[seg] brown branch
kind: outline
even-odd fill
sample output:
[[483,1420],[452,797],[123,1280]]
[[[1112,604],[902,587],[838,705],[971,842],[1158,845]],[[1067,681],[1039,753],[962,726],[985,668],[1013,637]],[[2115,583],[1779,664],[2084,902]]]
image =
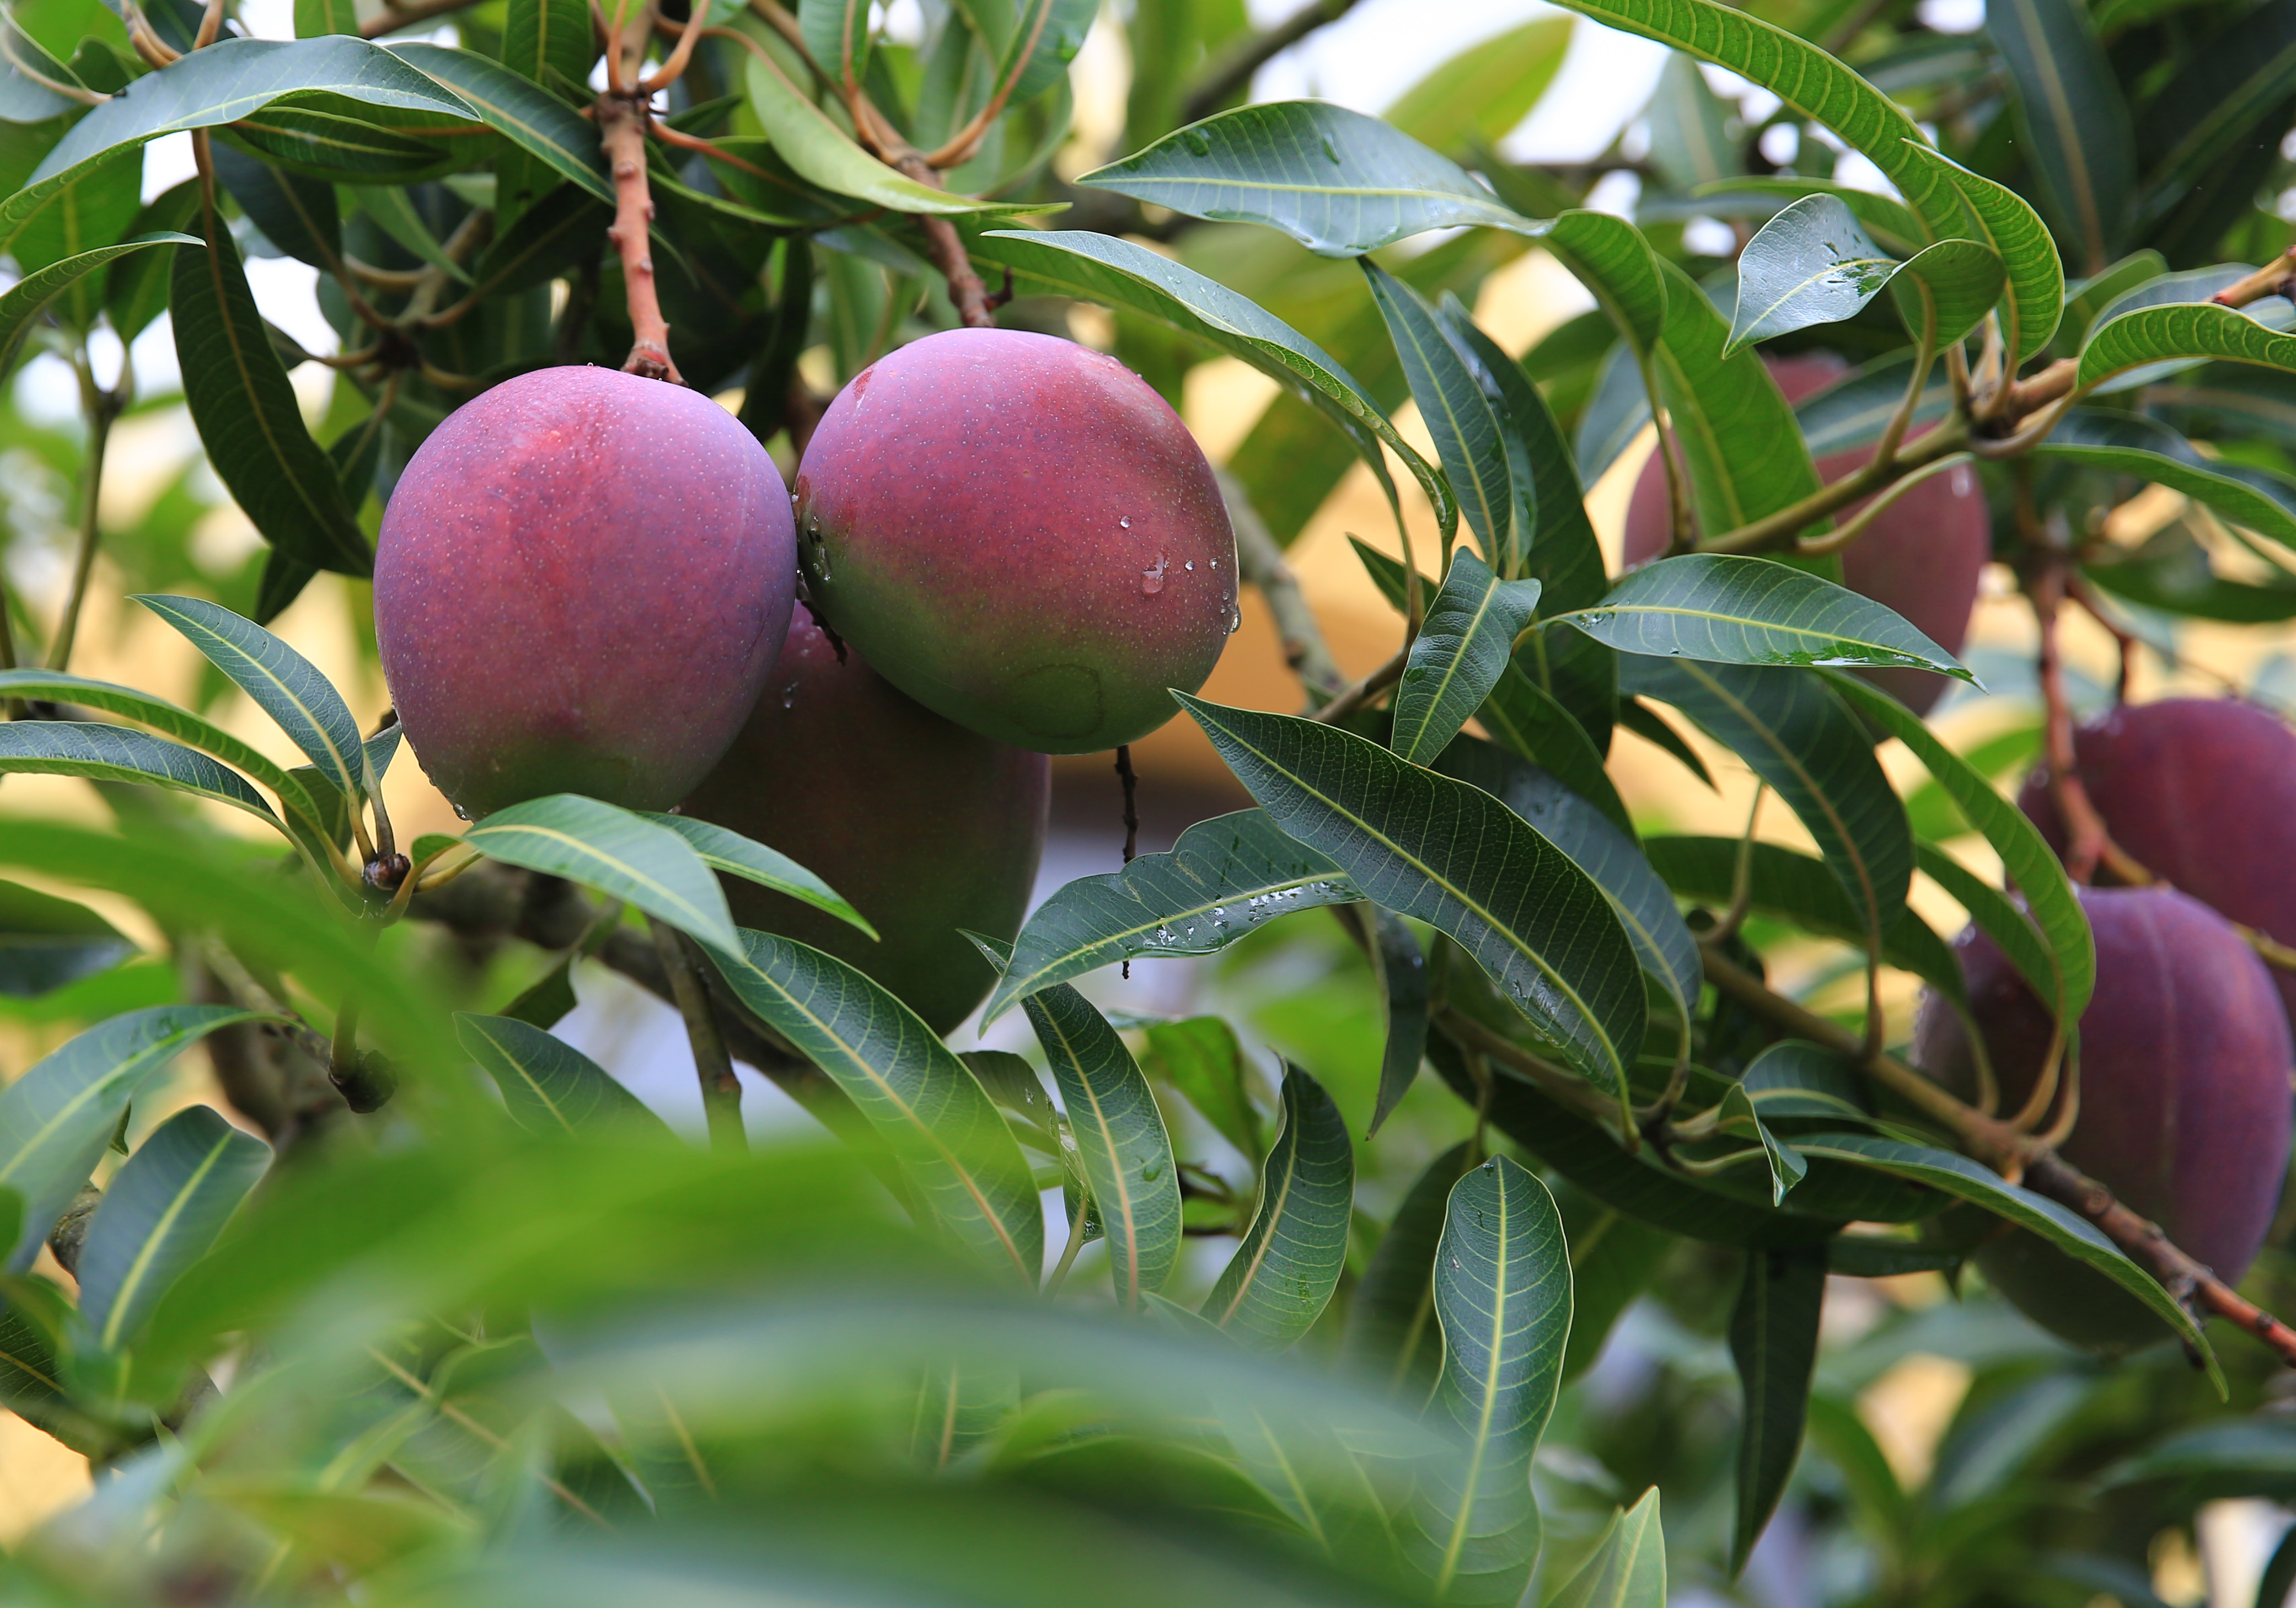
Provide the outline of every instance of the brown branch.
[[633,343],[623,371],[676,384],[684,383],[668,351],[669,329],[661,313],[650,250],[649,231],[654,210],[649,193],[644,139],[650,116],[641,100],[611,94],[601,96],[595,106],[603,149],[611,172],[617,196],[616,217],[607,234],[619,255],[624,273],[627,312],[633,332]]
[[[924,158],[927,165],[937,170],[958,167],[975,152],[990,125],[1001,115],[1036,51],[1054,8],[1053,0],[1037,0],[1037,16],[1026,41],[1015,53],[1012,70],[980,111],[945,144]],[[858,88],[850,82],[849,46],[843,78],[849,94],[858,95]]]
[[[972,266],[960,235],[948,219],[921,213],[915,217],[926,238],[928,255],[947,282],[951,300],[964,326],[971,328],[995,328],[995,319],[986,287]],[[889,164],[911,178],[936,189],[944,187],[939,175],[921,153],[904,148]]]
[[1328,649],[1318,621],[1283,552],[1237,480],[1225,470],[1215,471],[1234,536],[1241,581],[1257,587],[1275,619],[1287,666],[1298,676],[1313,702],[1328,702],[1348,686],[1348,679]]
[[708,1128],[713,1148],[728,1153],[746,1150],[746,1134],[741,1115],[741,1087],[708,992],[706,966],[690,939],[663,922],[648,918],[655,949],[676,1003],[685,1023],[700,1082]]
[[415,0],[415,4],[402,6],[388,4],[382,12],[359,25],[361,36],[371,40],[470,7],[479,0]]
[[2292,247],[2275,259],[2210,298],[2211,304],[2234,308],[2242,308],[2256,301],[2276,296],[2289,297],[2296,293],[2296,247]]
[[1184,124],[1196,122],[1210,115],[1235,93],[1244,88],[1261,66],[1322,28],[1338,20],[1350,10],[1357,0],[1311,0],[1310,4],[1267,31],[1236,45],[1210,67],[1198,85],[1189,92],[1179,114]]
[[1758,553],[1792,546],[1801,530],[1813,522],[1876,493],[1898,478],[1970,445],[1967,421],[1951,420],[1923,435],[1891,459],[1876,458],[1864,468],[1770,515],[1698,543],[1698,552]]
[[1315,712],[1311,718],[1323,723],[1334,723],[1365,706],[1379,694],[1398,681],[1408,660],[1409,650],[1406,648],[1398,651],[1390,660],[1350,687],[1341,693],[1322,709]]

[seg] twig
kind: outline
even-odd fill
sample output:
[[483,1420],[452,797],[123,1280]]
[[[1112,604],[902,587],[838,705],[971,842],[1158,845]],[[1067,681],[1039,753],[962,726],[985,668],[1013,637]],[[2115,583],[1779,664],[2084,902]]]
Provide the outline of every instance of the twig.
[[1233,47],[1213,64],[1184,102],[1180,114],[1182,123],[1193,123],[1210,115],[1248,84],[1259,69],[1277,55],[1349,12],[1357,0],[1312,0],[1310,4],[1275,27]]
[[701,961],[685,936],[656,918],[648,917],[653,942],[677,1005],[685,1020],[699,1079],[712,1147],[735,1153],[746,1149],[746,1136],[742,1123],[740,1084],[709,998]]
[[2212,304],[2237,309],[2274,296],[2289,297],[2296,288],[2296,247],[2292,247],[2271,261],[2210,299]]
[[[84,340],[73,357],[88,435],[85,461],[78,550],[70,591],[49,656],[50,669],[67,670],[100,541],[100,497],[109,434],[123,404],[122,395],[101,388],[95,381]],[[122,391],[128,382],[127,357],[123,353]]]
[[[989,126],[1001,115],[1033,55],[1054,7],[1053,0],[1036,0],[1037,15],[1027,38],[1014,53],[1013,69],[980,111],[941,146],[923,158],[928,166],[937,170],[957,167],[974,154]],[[849,93],[858,95],[858,86],[851,82],[849,45],[841,78]]]
[[1320,722],[1333,723],[1356,711],[1398,681],[1408,660],[1409,650],[1400,650],[1377,669],[1339,694],[1309,718]]
[[684,383],[668,351],[669,329],[661,313],[650,250],[649,231],[654,211],[648,188],[644,139],[649,115],[643,103],[624,94],[607,94],[595,103],[602,146],[612,175],[617,196],[616,217],[607,234],[620,256],[633,342],[623,371],[676,384]]
[[224,0],[208,0],[200,26],[196,32],[193,45],[194,51],[204,48],[214,42],[219,32],[225,11]]
[[1224,469],[1215,471],[1234,535],[1241,579],[1258,588],[1275,619],[1286,662],[1300,680],[1312,701],[1329,701],[1348,685],[1346,676],[1330,652],[1318,621],[1295,575],[1238,480]]
[[1907,492],[1934,475],[1971,462],[1973,455],[1961,451],[1938,459],[1900,480],[1842,525],[1824,536],[1796,544],[1792,552],[1800,555],[1822,555],[1839,552],[1864,536],[1878,518]]
[[1866,467],[1772,514],[1698,543],[1700,552],[1756,553],[1790,545],[1806,526],[1875,493],[1903,474],[1972,445],[1966,420],[1950,420],[1923,436],[1887,464],[1877,458]]
[[415,4],[402,6],[388,4],[381,12],[361,24],[359,30],[364,38],[373,39],[476,4],[479,0],[416,0]]
[[1123,863],[1128,865],[1136,858],[1139,821],[1136,807],[1137,778],[1132,765],[1128,744],[1119,744],[1115,751],[1114,770],[1120,782],[1125,836],[1123,849]]

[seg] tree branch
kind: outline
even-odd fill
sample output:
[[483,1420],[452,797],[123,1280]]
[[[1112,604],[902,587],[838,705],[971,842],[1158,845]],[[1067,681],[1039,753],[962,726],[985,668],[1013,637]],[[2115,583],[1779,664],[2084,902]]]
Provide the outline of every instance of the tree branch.
[[1209,68],[1200,83],[1189,92],[1181,110],[1182,123],[1193,123],[1210,115],[1235,93],[1246,87],[1258,70],[1270,60],[1347,13],[1357,0],[1311,0],[1310,4],[1269,30],[1236,45]]
[[621,257],[627,310],[634,340],[623,371],[680,385],[684,382],[670,357],[668,344],[669,329],[660,310],[648,234],[654,212],[648,187],[644,136],[650,116],[643,102],[629,94],[603,94],[595,103],[601,145],[612,175],[617,198],[615,220],[607,233]]
[[371,40],[468,8],[479,0],[415,0],[414,4],[403,6],[387,4],[383,12],[360,25],[360,35]]

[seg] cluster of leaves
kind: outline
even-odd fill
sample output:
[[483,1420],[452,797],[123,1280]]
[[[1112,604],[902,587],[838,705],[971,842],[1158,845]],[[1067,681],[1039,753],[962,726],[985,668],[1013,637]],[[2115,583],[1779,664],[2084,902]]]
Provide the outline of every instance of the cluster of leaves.
[[[1946,936],[1909,907],[1918,875],[1990,934],[2062,1021],[2076,1021],[2095,984],[2087,927],[2060,865],[1996,781],[2033,738],[1959,754],[1853,669],[1968,671],[1890,611],[1838,586],[1816,457],[1881,444],[1875,488],[1973,454],[2023,570],[2076,565],[2131,634],[2165,641],[2174,618],[2296,619],[2287,301],[2210,300],[2291,243],[2257,193],[2277,176],[2288,103],[2280,7],[2049,1],[2002,9],[1982,37],[1922,29],[1894,7],[1571,0],[1678,50],[1650,112],[1637,217],[1586,209],[1593,176],[1508,165],[1488,144],[1521,119],[1562,58],[1570,25],[1541,22],[1449,64],[1383,121],[1317,103],[1223,107],[1251,39],[1240,7],[1141,7],[1130,34],[1132,154],[1071,185],[1046,174],[1089,8],[1048,0],[934,7],[927,37],[873,35],[865,6],[768,4],[720,16],[649,146],[661,296],[687,380],[741,386],[742,419],[770,446],[800,439],[816,405],[797,360],[817,347],[837,377],[955,320],[925,219],[955,225],[971,259],[1022,299],[1007,317],[1060,323],[1078,303],[1113,315],[1117,351],[1174,395],[1192,364],[1226,356],[1283,388],[1233,464],[1257,517],[1287,540],[1353,461],[1374,472],[1406,527],[1398,465],[1433,511],[1439,552],[1363,551],[1408,630],[1383,674],[1309,718],[1184,701],[1257,807],[1192,826],[1168,851],[1069,884],[1008,945],[983,942],[1000,979],[986,1015],[1026,1013],[1043,1066],[938,1041],[898,1000],[841,962],[734,927],[717,877],[748,878],[859,922],[805,868],[721,829],[561,795],[496,813],[392,872],[377,785],[398,732],[365,737],[344,699],[266,620],[318,571],[368,568],[376,514],[401,464],[454,406],[512,373],[561,361],[619,361],[632,334],[605,235],[614,193],[584,111],[598,58],[587,9],[508,0],[455,18],[459,45],[369,43],[402,20],[299,4],[291,43],[225,37],[184,4],[26,6],[2,26],[0,241],[21,280],[0,299],[0,364],[40,346],[72,356],[92,423],[128,404],[88,380],[90,336],[168,315],[208,460],[266,542],[236,611],[158,590],[137,600],[198,648],[310,761],[283,767],[197,710],[52,667],[0,671],[0,766],[188,796],[262,817],[291,848],[293,871],[164,816],[115,834],[12,821],[0,862],[140,902],[222,986],[224,1004],[156,1001],[104,1016],[0,1093],[0,1397],[112,1472],[11,1565],[25,1599],[1554,1601],[1656,1605],[1665,1592],[1656,1497],[1718,1580],[1742,1563],[1794,1479],[1865,1558],[1843,1594],[1898,1600],[2144,1600],[2131,1548],[2209,1495],[2278,1492],[2285,1432],[2218,1415],[2178,1357],[2112,1375],[2004,1329],[1999,1308],[1940,1309],[1821,1361],[1817,1318],[1827,1276],[1956,1270],[1972,1246],[2013,1224],[2145,1300],[2246,1409],[2260,1363],[2226,1358],[2123,1249],[2057,1202],[1994,1171],[1949,1112],[1876,1076],[1881,1019],[1818,1017],[1769,992],[1755,939],[1797,933],[1966,1008]],[[705,1154],[550,1030],[572,1000],[568,976],[643,918],[692,940],[761,1069],[824,1118],[840,1150]],[[1073,986],[1115,963],[1210,953],[1328,907],[1356,941],[1348,977],[1376,994],[1384,1039],[1359,1141],[1307,1066],[1263,1109],[1235,1033],[1217,1018],[1119,1027]],[[1636,830],[1605,767],[1623,726],[1702,767],[1660,705],[1737,756],[1807,828],[1817,851]],[[592,890],[541,981],[451,1016],[458,990],[395,942],[472,886]],[[1909,1491],[1850,1409],[1896,1355],[1936,1350],[1980,1370],[1926,1489]],[[1672,556],[1607,578],[1583,491],[1655,416],[1679,455]],[[193,1107],[107,1159],[168,1056],[302,1068],[263,1117],[279,1153]],[[266,322],[242,258],[279,252],[318,268],[341,340],[336,404],[316,438],[287,375],[312,359]],[[86,989],[129,948],[79,907],[17,890],[2,902],[11,992]],[[1553,253],[1598,304],[1519,358],[1467,310],[1480,279],[1533,244]],[[1631,1412],[1561,1392],[1640,1293],[1675,1341],[1661,1382]],[[1423,1066],[1455,1095],[1382,1226],[1357,1205]],[[2097,513],[2156,483],[2190,511],[2137,551],[2099,539]],[[141,203],[140,148],[200,130],[214,174]],[[1791,407],[1763,367],[1813,340],[1863,361]],[[1777,98],[1765,127],[1732,126],[1693,56]],[[1611,1473],[1538,1458],[1550,1416]],[[1249,1169],[1240,1187],[1187,1153],[1193,1125]],[[1901,742],[1930,779],[1909,801],[1874,757]],[[1727,261],[1692,220],[1763,220]],[[872,152],[952,152],[939,188]],[[1833,151],[1878,168],[1894,194],[1838,184]],[[1945,844],[1981,837],[2006,874],[1979,878]],[[1053,1303],[1087,1245],[1111,1276]],[[1431,461],[1395,428],[1406,398],[1429,429]],[[1232,1236],[1233,1251],[1199,1269],[1189,1233]],[[1387,249],[1432,229],[1464,231],[1410,255]]]

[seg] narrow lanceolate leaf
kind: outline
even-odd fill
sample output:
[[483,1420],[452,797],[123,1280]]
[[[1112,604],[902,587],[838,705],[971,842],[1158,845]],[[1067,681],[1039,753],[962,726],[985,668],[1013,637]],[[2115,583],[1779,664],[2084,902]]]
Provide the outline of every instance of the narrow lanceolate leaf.
[[244,153],[227,144],[217,142],[210,152],[217,178],[267,240],[290,256],[322,270],[341,258],[340,207],[334,187]]
[[352,575],[370,574],[373,556],[332,462],[309,435],[282,361],[273,348],[234,244],[218,215],[209,214],[200,224],[210,249],[176,252],[170,277],[170,313],[187,403],[213,468],[249,518],[275,550],[305,563]]
[[639,811],[646,818],[678,834],[711,868],[767,888],[838,917],[873,939],[879,936],[859,912],[820,878],[781,852],[714,824],[683,816]]
[[1449,1601],[1514,1604],[1540,1546],[1541,1526],[1529,1481],[1532,1458],[1555,1399],[1572,1311],[1569,1254],[1554,1201],[1537,1177],[1508,1158],[1496,1156],[1468,1173],[1452,1190],[1433,1273],[1434,1304],[1445,1341],[1445,1360],[1432,1410],[1461,1440],[1464,1455],[1456,1467],[1436,1464],[1423,1522],[1434,1588]]
[[1331,859],[1288,837],[1262,810],[1252,808],[1201,822],[1184,832],[1168,853],[1139,856],[1120,872],[1077,879],[1057,890],[1036,910],[1013,942],[1012,959],[987,1006],[983,1021],[993,1021],[1019,998],[1119,960],[1145,956],[1214,954],[1272,916],[1365,897]]
[[1043,1226],[1034,1179],[1012,1131],[972,1072],[902,1003],[856,969],[794,941],[744,930],[736,947],[711,948],[712,958],[737,998],[832,1078],[883,1138],[951,1237],[1033,1288],[1043,1267]]
[[1562,852],[1488,792],[1412,766],[1365,739],[1310,720],[1225,707],[1182,696],[1223,759],[1283,832],[1332,859],[1374,903],[1428,923],[1454,938],[1597,1087],[1619,1095],[1643,1036],[1646,1009],[1633,946],[1601,889]]
[[1628,574],[1598,605],[1558,617],[1624,653],[1746,665],[1875,665],[1932,669],[1968,682],[1975,679],[1960,662],[1890,608],[1812,574],[1767,559],[1720,554],[1690,554],[1644,566]]
[[1131,242],[1089,231],[999,232],[983,234],[975,247],[975,258],[1013,268],[1019,278],[1055,293],[1147,314],[1251,365],[1328,417],[1349,440],[1384,487],[1389,480],[1382,445],[1398,455],[1430,497],[1440,523],[1454,503],[1442,478],[1398,432],[1365,390],[1323,349],[1250,300],[1207,276]]
[[808,49],[832,80],[857,86],[865,82],[873,38],[869,0],[802,0],[796,11]]
[[1976,1161],[1952,1153],[1867,1134],[1831,1133],[1798,1136],[1794,1144],[1807,1156],[1837,1158],[1924,1184],[1972,1202],[2030,1232],[2075,1260],[2101,1272],[2139,1300],[2202,1357],[2220,1392],[2224,1388],[2220,1368],[2192,1315],[2092,1224],[2056,1202],[2010,1183]]
[[364,747],[356,721],[337,690],[310,662],[278,637],[234,612],[207,600],[164,595],[139,595],[135,598],[191,641],[211,662],[250,697],[308,756],[324,778],[349,800],[365,797]]
[[1934,347],[1948,346],[1963,339],[1997,301],[2005,281],[2002,263],[1990,246],[1965,239],[1938,242],[1903,263],[1891,258],[1866,234],[1844,201],[1821,193],[1793,202],[1767,222],[1740,257],[1737,305],[1726,349],[1853,316],[1885,288],[1898,287],[1902,303],[1909,295],[1916,299],[1907,322],[1917,335],[1930,328]]
[[[95,912],[78,903],[0,881],[0,996],[32,999],[81,978],[102,972],[138,952],[136,946]],[[12,1234],[0,1236],[0,1243],[13,1243]]]
[[2296,371],[2296,336],[2276,332],[2243,311],[2202,301],[2140,308],[2117,316],[2102,316],[2079,353],[2076,383],[2085,390],[2124,372],[2157,362],[2212,358]]
[[529,1022],[510,1017],[457,1013],[455,1019],[459,1043],[496,1083],[512,1120],[528,1132],[552,1136],[617,1132],[667,1136],[667,1125],[607,1071],[571,1046]]
[[67,775],[153,785],[226,804],[281,824],[259,793],[234,771],[196,751],[141,731],[99,723],[20,720],[0,724],[0,773]]
[[1350,1299],[1342,1346],[1342,1361],[1367,1383],[1414,1407],[1428,1399],[1443,1360],[1443,1334],[1434,1311],[1432,1273],[1452,1189],[1470,1167],[1470,1145],[1464,1141],[1439,1155],[1412,1185],[1398,1206]]
[[477,53],[421,42],[391,46],[391,54],[447,91],[506,139],[611,206],[615,199],[594,127],[558,98],[512,70]]
[[1055,1079],[1107,1241],[1116,1296],[1121,1306],[1136,1308],[1144,1294],[1160,1292],[1178,1259],[1181,1244],[1181,1199],[1171,1144],[1152,1092],[1121,1038],[1095,1008],[1071,987],[1057,986],[1029,995],[1024,1005]]
[[1818,675],[1783,667],[1709,666],[1685,660],[1631,657],[1622,660],[1622,688],[1672,702],[1737,754],[1776,791],[1809,832],[1866,926],[1868,948],[1874,948],[1902,911],[1915,857],[1904,807],[1874,756],[1869,738]]
[[638,814],[578,794],[557,794],[522,802],[488,816],[464,834],[463,841],[490,857],[573,881],[619,898],[717,948],[733,950],[738,941],[722,890],[707,865],[681,835]]
[[1175,132],[1123,160],[1087,174],[1080,181],[1199,217],[1260,223],[1281,230],[1323,256],[1357,256],[1414,234],[1441,227],[1477,225],[1521,230],[1534,227],[1456,165],[1384,121],[1328,103],[1301,101],[1245,106]]
[[2054,998],[2056,1018],[2069,1023],[2079,1020],[2095,989],[2095,948],[2087,918],[2058,860],[2031,822],[1977,769],[1938,739],[1918,718],[1888,695],[1848,675],[1825,672],[1839,694],[1906,745],[1955,803],[1970,826],[1981,833],[2001,858],[2008,878],[2019,889],[2054,960],[2054,988],[2041,990]]
[[1749,1250],[1730,1327],[1730,1347],[1741,1383],[1742,1409],[1737,1467],[1736,1505],[1731,1558],[1733,1573],[1738,1572],[1774,1512],[1798,1459],[1827,1269],[1825,1249],[1821,1245]]
[[1456,550],[1450,568],[1412,647],[1395,694],[1392,751],[1414,764],[1428,765],[1474,715],[1508,666],[1517,637],[1530,621],[1543,589],[1538,580],[1502,582],[1472,552]]
[[1939,173],[1956,188],[1979,226],[1979,236],[1993,248],[2006,269],[2006,290],[2001,303],[2005,339],[2013,353],[2013,369],[2049,345],[2063,311],[2065,276],[2054,239],[2031,205],[2012,190],[1959,165],[1915,137],[1904,142],[1911,158]]
[[1603,755],[1575,718],[1540,681],[1533,664],[1539,644],[1527,644],[1513,659],[1476,716],[1491,738],[1515,754],[1541,767],[1593,805],[1622,831],[1632,832],[1631,819],[1607,772]]
[[1665,1543],[1661,1524],[1660,1491],[1653,1486],[1630,1511],[1617,1517],[1591,1556],[1550,1601],[1546,1608],[1665,1608],[1668,1599]]
[[2136,157],[2128,109],[2089,21],[2087,8],[2070,0],[2003,0],[1987,9],[1986,22],[2013,84],[2021,123],[2046,195],[2053,202],[2063,233],[2078,251],[2084,273],[2095,273],[2112,259],[2126,223],[2136,182]]
[[167,1120],[144,1139],[109,1185],[89,1225],[78,1269],[80,1313],[98,1348],[113,1353],[134,1341],[150,1312],[184,1269],[205,1255],[269,1164],[272,1151],[263,1142],[235,1128],[211,1107],[193,1104]]
[[2044,455],[2162,484],[2212,508],[2232,522],[2290,545],[2296,545],[2296,483],[2259,467],[2209,459],[2169,425],[2136,414],[2078,407],[2065,415],[2036,450]]
[[1559,215],[1545,240],[1549,249],[1583,282],[1637,357],[1646,358],[1664,335],[1672,288],[1660,271],[1659,259],[1643,234],[1626,219],[1591,210],[1574,210]]
[[1253,1217],[1234,1254],[1200,1310],[1202,1316],[1253,1350],[1283,1350],[1303,1336],[1321,1315],[1336,1287],[1344,1265],[1354,1191],[1354,1151],[1341,1115],[1316,1079],[1295,1068],[1287,1068],[1282,1092],[1283,1127],[1263,1166]]
[[1471,358],[1455,345],[1433,309],[1410,288],[1365,258],[1359,260],[1406,376],[1464,518],[1491,568],[1511,573],[1515,494],[1499,422]]
[[[1972,923],[1995,941],[2039,998],[2054,1002],[2058,993],[2058,972],[2054,951],[2027,909],[1999,888],[1978,876],[1933,843],[1916,839],[1917,866],[1965,909]],[[1956,997],[1952,989],[1942,989],[1947,998]]]
[[204,245],[200,237],[172,232],[148,234],[68,257],[29,274],[0,296],[0,379],[12,373],[23,351],[25,340],[47,309],[89,275],[120,258],[157,246]]
[[224,1026],[258,1019],[258,1013],[217,1005],[168,1005],[127,1013],[80,1034],[34,1065],[0,1093],[0,1188],[15,1192],[25,1202],[23,1219],[6,1263],[12,1272],[29,1266],[59,1217],[99,1161],[122,1113],[144,1082],[189,1044]]
[[538,85],[548,85],[553,71],[572,83],[585,83],[599,52],[586,8],[576,0],[510,0],[504,26],[502,53],[504,63]]
[[1416,1079],[1424,1055],[1430,1013],[1430,981],[1425,955],[1415,934],[1400,916],[1372,906],[1374,971],[1381,993],[1385,1026],[1381,1076],[1366,1139],[1374,1136]]

